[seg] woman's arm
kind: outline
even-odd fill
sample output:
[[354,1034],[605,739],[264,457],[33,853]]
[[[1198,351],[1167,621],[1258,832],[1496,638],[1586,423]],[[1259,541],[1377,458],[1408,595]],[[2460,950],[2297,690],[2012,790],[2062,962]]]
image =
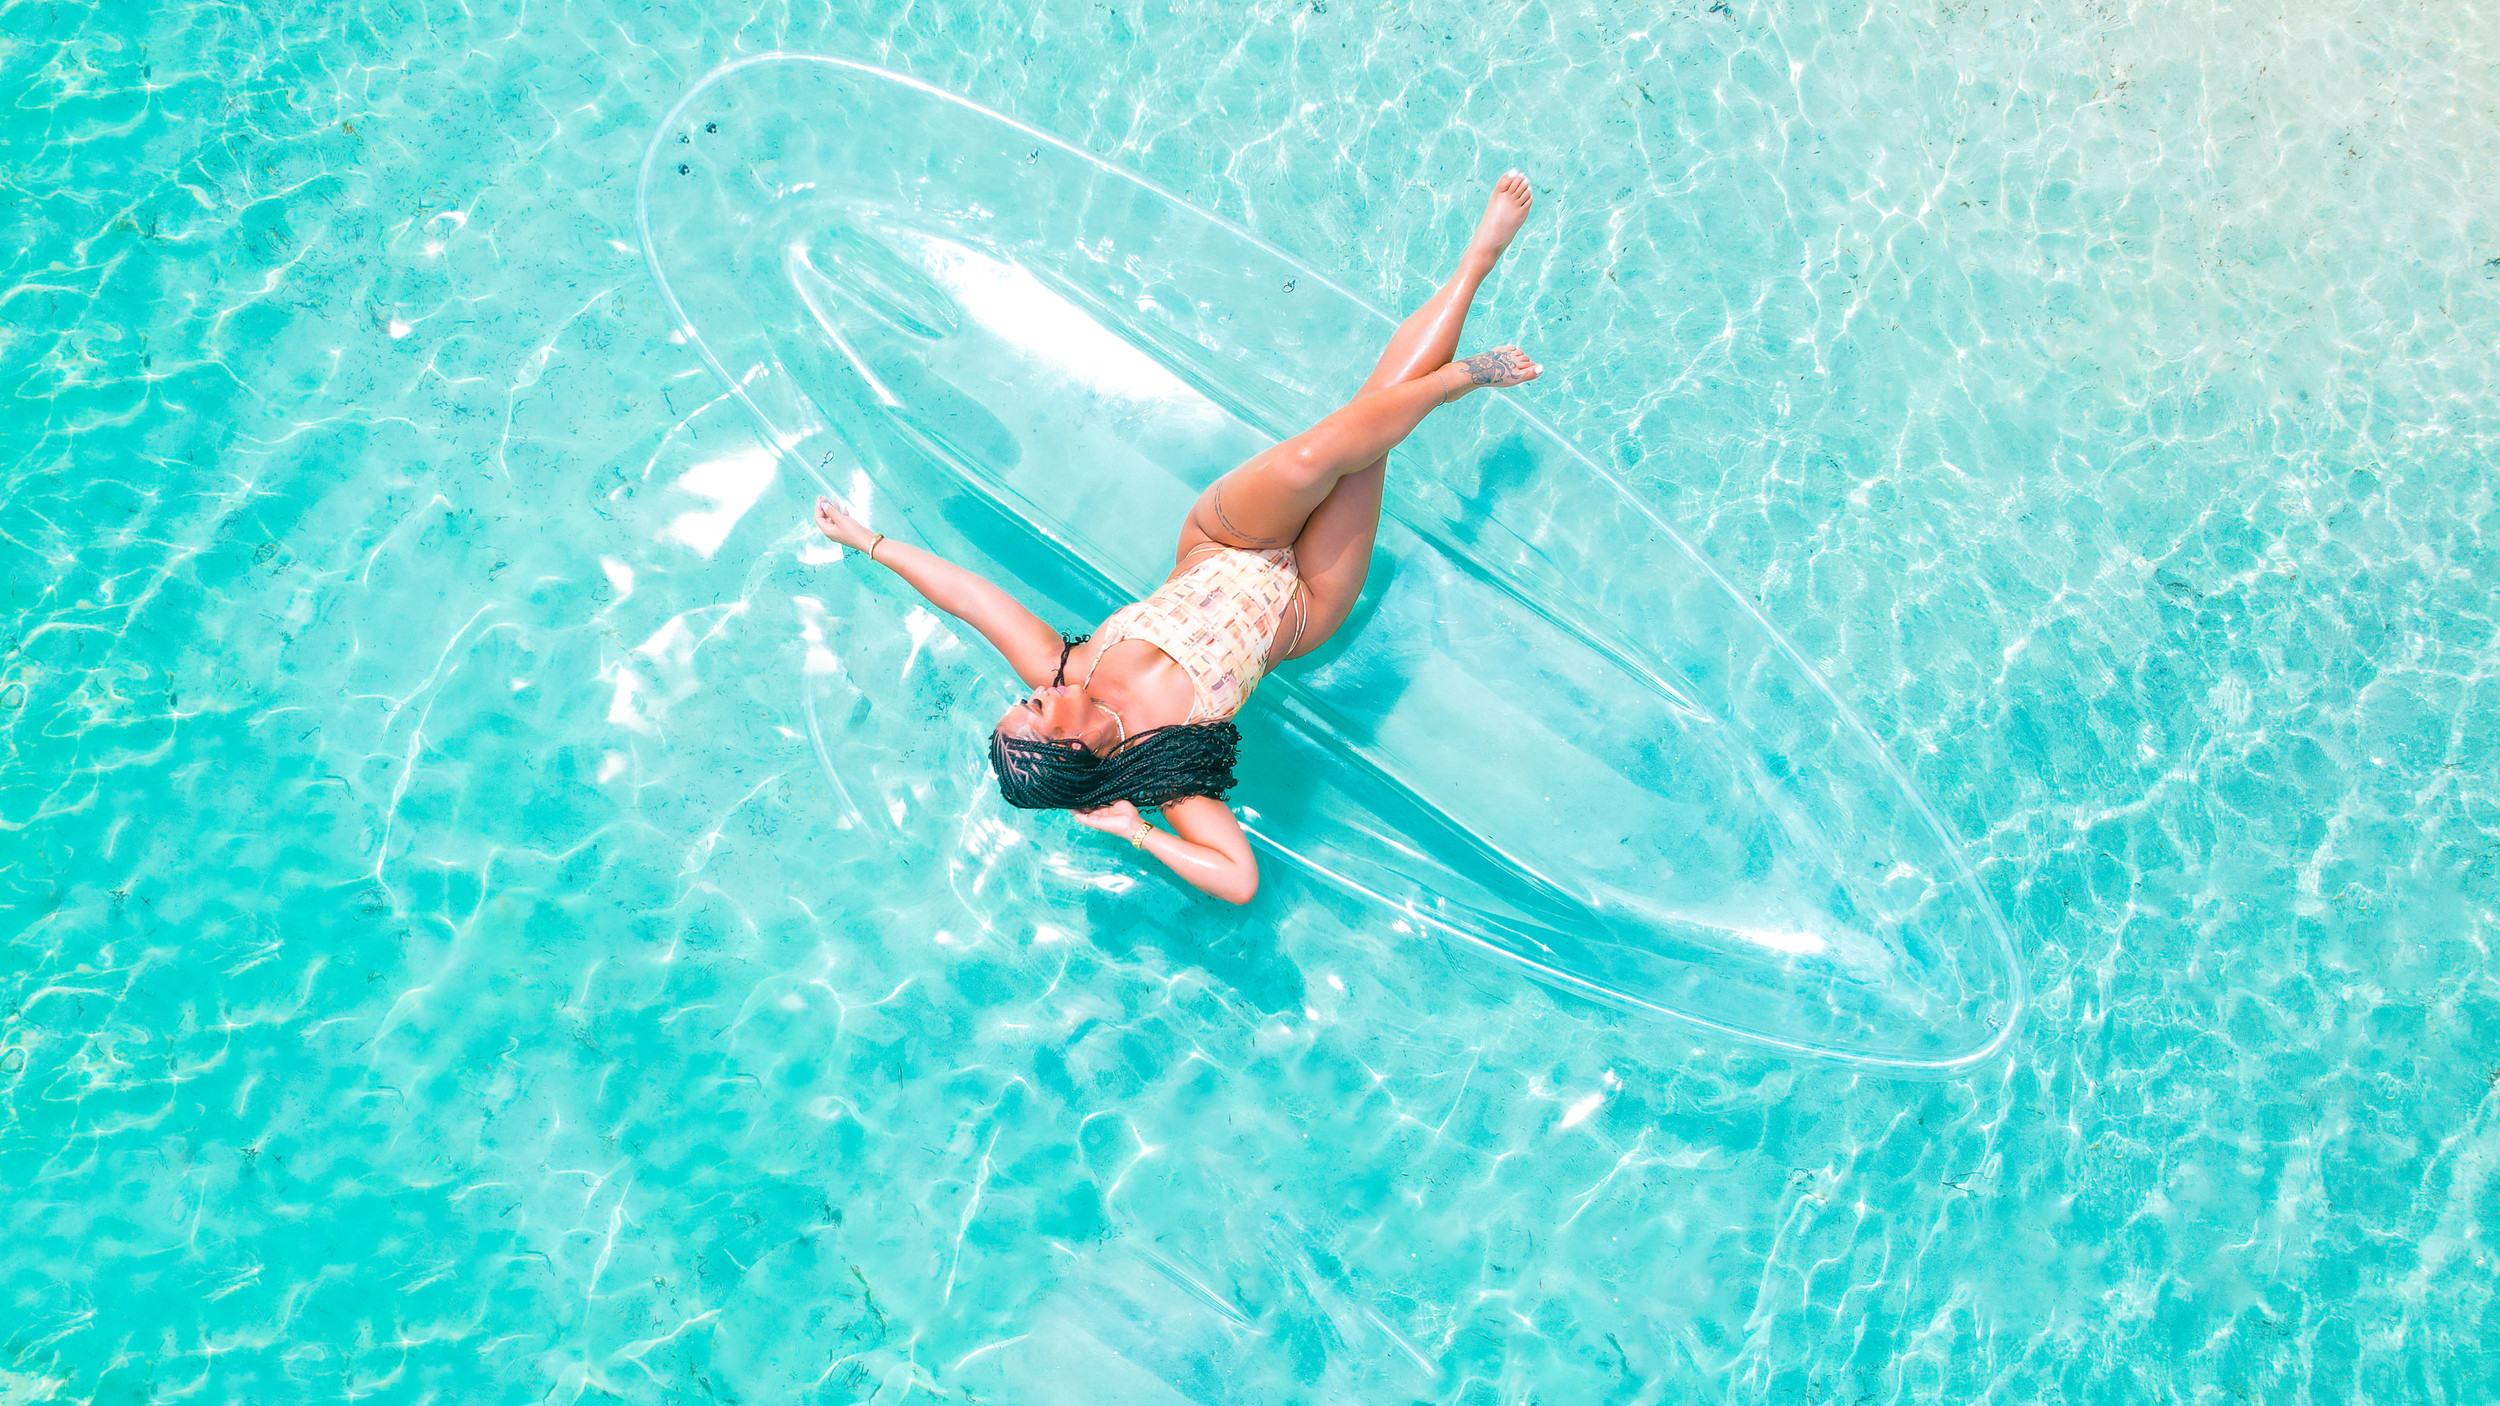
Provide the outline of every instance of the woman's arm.
[[1019,677],[1034,687],[1050,681],[1061,658],[1061,636],[1024,606],[985,578],[921,548],[871,533],[829,498],[818,498],[815,523],[828,539],[867,554],[873,546],[873,560],[902,577],[933,605],[974,628],[1005,657]]
[[[1173,801],[1160,809],[1173,828],[1170,832],[1149,827],[1144,847],[1183,880],[1214,897],[1236,905],[1248,903],[1258,890],[1257,860],[1235,815],[1221,800],[1196,795]],[[1124,800],[1096,810],[1075,812],[1081,823],[1125,839],[1137,834],[1142,818],[1134,804]]]

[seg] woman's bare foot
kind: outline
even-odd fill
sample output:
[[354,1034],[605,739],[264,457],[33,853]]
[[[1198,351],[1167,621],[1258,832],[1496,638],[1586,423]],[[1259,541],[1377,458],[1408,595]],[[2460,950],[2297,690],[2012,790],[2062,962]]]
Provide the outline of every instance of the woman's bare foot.
[[1448,364],[1443,373],[1456,372],[1452,391],[1445,399],[1453,399],[1479,388],[1508,388],[1536,379],[1543,369],[1516,346],[1505,346],[1476,354]]
[[1530,212],[1533,196],[1526,177],[1513,170],[1501,177],[1489,198],[1487,206],[1462,260],[1489,270],[1499,258]]

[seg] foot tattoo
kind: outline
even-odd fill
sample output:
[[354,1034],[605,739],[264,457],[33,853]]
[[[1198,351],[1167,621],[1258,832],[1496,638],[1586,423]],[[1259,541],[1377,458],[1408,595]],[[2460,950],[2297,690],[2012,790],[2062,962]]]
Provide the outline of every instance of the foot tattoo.
[[1472,387],[1510,387],[1535,379],[1542,369],[1517,347],[1498,348],[1473,355],[1455,363],[1468,377]]

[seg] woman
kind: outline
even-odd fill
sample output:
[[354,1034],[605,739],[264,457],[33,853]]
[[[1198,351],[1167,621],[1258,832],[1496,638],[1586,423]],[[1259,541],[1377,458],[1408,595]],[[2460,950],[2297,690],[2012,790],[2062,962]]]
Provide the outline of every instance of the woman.
[[[1454,275],[1400,326],[1357,397],[1310,429],[1254,457],[1220,478],[1198,499],[1180,533],[1175,570],[1154,594],[1111,615],[1090,638],[1065,639],[994,584],[925,550],[871,533],[828,498],[817,500],[816,523],[827,537],[898,573],[934,605],[979,630],[1032,689],[993,729],[991,759],[1006,800],[1020,808],[1069,808],[1089,827],[1128,837],[1201,891],[1236,904],[1249,902],[1258,884],[1256,860],[1237,819],[1219,798],[1230,786],[1238,731],[1229,720],[1268,669],[1319,648],[1347,618],[1364,584],[1381,508],[1387,454],[1434,409],[1482,387],[1507,388],[1535,378],[1542,369],[1514,346],[1452,360],[1472,298],[1529,212],[1533,197],[1523,176],[1503,176]],[[1157,806],[1172,828],[1166,833],[1142,818],[1139,805]]]

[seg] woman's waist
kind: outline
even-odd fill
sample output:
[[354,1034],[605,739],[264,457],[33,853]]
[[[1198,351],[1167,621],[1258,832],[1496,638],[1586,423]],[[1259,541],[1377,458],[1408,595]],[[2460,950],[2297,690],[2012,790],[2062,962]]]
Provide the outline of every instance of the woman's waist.
[[1256,647],[1262,660],[1298,590],[1299,578],[1290,573],[1264,573],[1258,577],[1212,576],[1174,582],[1115,614],[1103,627],[1117,637],[1147,637],[1178,659],[1186,652]]
[[1152,646],[1188,676],[1198,697],[1194,713],[1226,715],[1237,709],[1263,675],[1288,613],[1297,578],[1287,577],[1276,590],[1238,590],[1219,582],[1206,589],[1168,595],[1160,592],[1115,614],[1103,629],[1118,642],[1135,640]]
[[1298,560],[1291,547],[1245,548],[1210,542],[1200,544],[1186,553],[1158,590],[1183,580],[1202,579],[1219,575],[1259,575],[1299,581]]

